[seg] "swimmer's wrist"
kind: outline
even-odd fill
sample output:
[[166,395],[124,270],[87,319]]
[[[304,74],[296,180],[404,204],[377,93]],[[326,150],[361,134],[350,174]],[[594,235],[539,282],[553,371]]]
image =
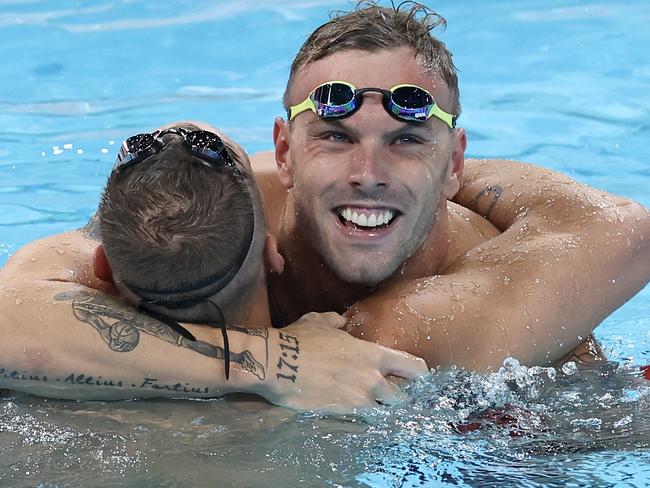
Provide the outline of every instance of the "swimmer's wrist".
[[221,366],[217,374],[217,383],[222,394],[235,393],[247,393],[257,395],[272,402],[275,397],[272,375],[280,348],[278,330],[270,328],[229,328],[228,333],[229,337],[231,354],[230,359],[230,369],[229,380],[225,379],[225,361],[221,360]]
[[297,339],[277,329],[269,328],[265,351],[260,352],[260,356],[266,358],[263,380],[248,374],[242,380],[247,382],[248,392],[259,396],[272,403],[279,405],[285,403],[281,400],[292,390],[297,377],[292,368],[297,370],[293,357],[296,353],[295,348],[299,350],[294,343]]

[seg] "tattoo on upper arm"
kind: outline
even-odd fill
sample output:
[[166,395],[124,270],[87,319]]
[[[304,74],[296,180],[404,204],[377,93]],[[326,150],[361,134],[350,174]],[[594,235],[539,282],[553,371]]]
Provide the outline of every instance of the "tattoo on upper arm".
[[[487,187],[477,194],[475,198],[471,200],[469,204],[471,209],[482,215],[487,219],[502,194],[503,190],[499,184],[488,186]],[[486,210],[482,210],[483,202],[484,201],[488,202]]]
[[101,241],[101,238],[99,226],[99,220],[96,212],[91,217],[87,224],[79,229],[85,237],[92,239],[99,242]]
[[[163,323],[149,316],[139,313],[134,309],[108,296],[79,290],[59,293],[53,297],[58,301],[72,301],[73,313],[78,320],[90,324],[98,333],[111,350],[118,352],[127,352],[132,351],[138,346],[141,332],[157,338],[174,345],[192,350],[205,356],[221,360],[225,360],[225,352],[223,348],[200,340],[192,341],[182,336]],[[230,351],[229,358],[231,362],[240,364],[243,370],[250,372],[263,381],[266,375],[266,368],[257,361],[249,350],[238,353]],[[229,326],[229,328],[250,335],[262,338],[266,343],[266,347],[268,352],[268,330],[260,328],[247,328],[236,326]]]

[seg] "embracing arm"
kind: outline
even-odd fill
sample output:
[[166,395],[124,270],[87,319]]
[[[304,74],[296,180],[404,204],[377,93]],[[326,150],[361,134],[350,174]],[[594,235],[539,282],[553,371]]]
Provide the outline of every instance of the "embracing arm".
[[563,175],[538,167],[505,161],[488,161],[469,164],[457,201],[489,218],[503,233],[474,248],[443,275],[394,285],[355,305],[350,311],[350,328],[356,335],[420,355],[432,366],[452,363],[476,369],[497,368],[506,356],[515,356],[525,364],[551,364],[567,354],[607,316],[641,289],[650,279],[650,215],[643,206],[575,182]]
[[234,327],[229,331],[231,379],[225,380],[224,353],[220,331],[208,327],[186,324],[198,340],[187,340],[168,327],[104,293],[68,283],[46,281],[27,284],[5,279],[0,302],[0,333],[4,338],[3,354],[0,360],[0,387],[47,397],[75,399],[122,399],[156,397],[181,398],[215,397],[234,392],[256,394],[276,404],[298,410],[314,410],[343,413],[356,408],[374,405],[376,399],[389,399],[395,392],[382,375],[391,374],[412,378],[427,371],[422,361],[397,352],[360,341],[337,329],[346,321],[337,314],[312,314],[303,326],[299,320],[294,326],[281,329]]
[[249,327],[232,327],[228,334],[230,342],[230,380],[225,380],[223,340],[220,331],[206,326],[185,324],[198,340],[190,341],[151,317],[139,313],[129,305],[109,294],[112,290],[94,276],[90,262],[95,244],[77,232],[45,238],[18,251],[0,272],[0,334],[3,338],[3,352],[0,358],[0,387],[49,397],[75,399],[122,399],[156,397],[190,398],[214,397],[233,392],[256,394],[275,404],[295,409],[342,413],[374,404],[376,399],[387,399],[395,392],[383,376],[388,373],[411,378],[427,372],[424,362],[407,355],[358,340],[339,329],[346,321],[337,314],[316,314],[283,330]]

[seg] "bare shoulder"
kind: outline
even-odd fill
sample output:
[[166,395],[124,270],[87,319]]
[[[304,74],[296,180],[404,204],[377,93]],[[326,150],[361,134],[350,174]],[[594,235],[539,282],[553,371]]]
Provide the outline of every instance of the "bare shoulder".
[[75,230],[46,237],[32,242],[17,250],[9,259],[1,271],[3,276],[29,280],[47,280],[70,281],[72,277],[78,274],[88,274],[92,266],[92,257],[98,242],[87,236],[83,230]]
[[251,156],[251,164],[255,177],[257,183],[261,193],[266,215],[271,229],[275,228],[286,199],[286,190],[280,183],[276,175],[276,166],[275,157],[273,152],[259,152]]

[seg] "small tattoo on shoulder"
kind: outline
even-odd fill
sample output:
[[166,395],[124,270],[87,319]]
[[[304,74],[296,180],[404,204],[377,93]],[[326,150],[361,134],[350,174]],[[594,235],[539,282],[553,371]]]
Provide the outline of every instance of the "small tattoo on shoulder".
[[[470,201],[470,205],[471,209],[482,215],[486,218],[488,218],[501,195],[503,191],[502,187],[498,184],[488,186],[477,194],[475,198]],[[482,202],[487,202],[487,207],[484,211],[482,209],[485,204]]]

